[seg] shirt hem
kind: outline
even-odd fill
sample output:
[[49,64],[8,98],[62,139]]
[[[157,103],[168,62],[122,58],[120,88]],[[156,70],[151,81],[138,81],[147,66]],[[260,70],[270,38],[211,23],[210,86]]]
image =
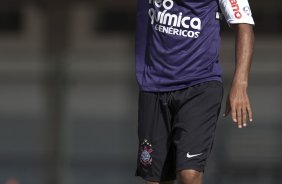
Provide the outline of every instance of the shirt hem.
[[212,81],[217,81],[222,82],[222,78],[220,77],[212,77],[208,78],[195,81],[185,84],[178,86],[168,88],[166,87],[161,88],[151,87],[147,87],[141,86],[139,87],[140,91],[149,92],[168,92],[184,89],[200,83]]

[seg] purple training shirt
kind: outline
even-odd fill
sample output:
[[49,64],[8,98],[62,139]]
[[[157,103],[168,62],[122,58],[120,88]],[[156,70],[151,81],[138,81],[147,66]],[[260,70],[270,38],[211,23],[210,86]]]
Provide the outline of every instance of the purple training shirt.
[[139,86],[142,91],[160,92],[177,90],[206,81],[216,80],[221,81],[221,69],[219,63],[220,31],[220,27],[218,18],[219,4],[218,0],[138,0],[136,36],[136,75]]

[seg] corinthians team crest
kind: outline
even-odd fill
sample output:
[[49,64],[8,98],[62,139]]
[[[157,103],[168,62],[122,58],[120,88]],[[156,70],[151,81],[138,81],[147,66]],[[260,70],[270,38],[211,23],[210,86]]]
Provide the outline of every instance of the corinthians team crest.
[[139,150],[141,150],[140,161],[144,166],[147,166],[152,164],[152,158],[151,153],[153,152],[152,145],[148,142],[149,141],[145,139],[142,143],[141,145],[141,149]]

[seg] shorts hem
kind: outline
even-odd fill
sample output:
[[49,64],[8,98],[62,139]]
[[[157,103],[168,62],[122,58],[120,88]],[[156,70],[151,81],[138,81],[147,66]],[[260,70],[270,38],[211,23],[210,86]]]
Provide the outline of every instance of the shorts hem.
[[204,167],[196,166],[191,166],[183,167],[185,166],[181,167],[180,167],[176,169],[176,172],[179,172],[183,170],[194,170],[200,172],[204,172],[205,168],[204,170]]

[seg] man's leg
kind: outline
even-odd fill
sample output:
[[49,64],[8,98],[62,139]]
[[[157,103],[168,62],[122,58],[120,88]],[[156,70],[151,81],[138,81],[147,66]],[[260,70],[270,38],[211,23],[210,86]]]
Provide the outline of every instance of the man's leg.
[[183,170],[178,173],[178,179],[180,184],[202,184],[203,176],[203,174],[204,173],[193,170]]
[[176,149],[176,168],[178,177],[180,184],[202,184],[202,180],[203,172],[213,144],[216,126],[222,98],[223,92],[221,83],[216,81],[212,81],[193,86],[185,90],[175,92],[173,98],[177,102],[175,108],[177,109],[173,125],[173,138]]

